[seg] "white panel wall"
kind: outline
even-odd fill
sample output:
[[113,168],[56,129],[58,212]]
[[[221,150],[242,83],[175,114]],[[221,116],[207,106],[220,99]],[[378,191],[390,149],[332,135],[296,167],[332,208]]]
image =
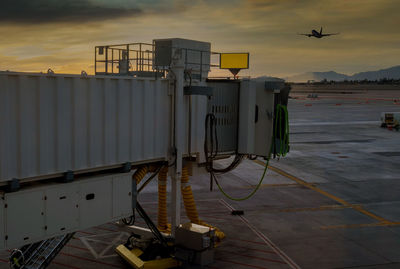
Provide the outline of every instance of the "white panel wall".
[[13,195],[6,198],[5,202],[7,205],[5,217],[6,221],[6,226],[7,246],[12,246],[23,245],[31,242],[40,241],[42,237],[46,234],[45,228],[46,224],[44,214],[45,216],[45,194],[41,191],[33,191],[28,193],[20,192],[16,193]]
[[132,197],[132,186],[131,173],[112,174],[114,175],[87,178],[68,183],[62,183],[24,189],[17,192],[4,194],[4,200],[0,198],[0,250],[13,248],[59,235],[118,220],[132,215]]
[[242,81],[240,87],[240,93],[239,116],[239,127],[238,148],[238,152],[242,154],[254,154],[255,149],[254,145],[255,129],[255,114],[256,92],[256,83],[248,81]]
[[168,81],[144,78],[92,77],[84,77],[69,75],[51,75],[16,73],[0,73],[0,182],[16,178],[20,179],[86,169],[121,164],[127,162],[139,162],[153,159],[166,158],[170,132],[170,96],[168,96]]
[[49,188],[46,192],[46,217],[47,229],[46,234],[50,235],[72,230],[79,228],[79,213],[80,195],[79,191],[74,184],[63,184],[63,186],[61,185],[57,188]]
[[130,177],[122,176],[115,175],[113,179],[112,185],[113,199],[113,203],[112,218],[121,218],[132,213],[132,195],[135,195],[132,192],[132,180]]

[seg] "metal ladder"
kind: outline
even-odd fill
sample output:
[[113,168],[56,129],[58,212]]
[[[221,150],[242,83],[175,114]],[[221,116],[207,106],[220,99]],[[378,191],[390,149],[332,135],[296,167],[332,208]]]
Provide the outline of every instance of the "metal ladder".
[[16,269],[42,269],[47,267],[56,256],[72,237],[73,237],[74,233],[63,235],[48,239],[40,242],[27,245],[18,250],[21,256],[16,259],[11,258],[11,268]]

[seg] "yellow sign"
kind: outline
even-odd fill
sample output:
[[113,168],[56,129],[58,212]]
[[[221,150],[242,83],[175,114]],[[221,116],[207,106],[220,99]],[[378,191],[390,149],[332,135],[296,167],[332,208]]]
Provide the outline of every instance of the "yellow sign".
[[249,67],[249,53],[221,53],[220,56],[220,69],[248,69]]

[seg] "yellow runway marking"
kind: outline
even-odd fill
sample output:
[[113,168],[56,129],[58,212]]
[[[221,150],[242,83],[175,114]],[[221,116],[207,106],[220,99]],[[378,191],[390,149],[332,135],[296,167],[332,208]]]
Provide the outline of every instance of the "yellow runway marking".
[[[260,188],[264,188],[279,187],[285,187],[298,186],[298,184],[294,183],[285,183],[281,184],[264,184],[260,185]],[[245,189],[253,189],[258,185],[253,185],[249,186],[245,186],[241,188]]]
[[[301,185],[317,192],[343,205],[358,211],[359,212],[378,221],[378,222],[383,224],[387,224],[394,223],[390,221],[383,218],[364,209],[359,205],[354,205],[348,202],[317,187],[312,184],[307,182],[288,173],[278,168],[272,166],[268,166],[269,169],[294,181]],[[253,161],[265,167],[265,163],[257,159]]]
[[341,205],[328,205],[324,206],[315,207],[305,208],[290,208],[277,210],[280,212],[298,212],[315,211],[319,211],[334,210],[338,210],[348,208],[352,208],[352,207]]
[[396,226],[400,225],[400,222],[379,222],[377,223],[359,224],[353,224],[339,225],[327,226],[323,226],[320,228],[325,230],[334,229],[342,229],[353,228],[372,227],[376,227],[383,226],[381,227],[392,226]]

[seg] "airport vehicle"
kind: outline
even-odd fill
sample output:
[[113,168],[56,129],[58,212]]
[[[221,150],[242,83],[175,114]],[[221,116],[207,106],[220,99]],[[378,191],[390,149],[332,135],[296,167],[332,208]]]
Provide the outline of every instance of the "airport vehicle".
[[382,112],[381,115],[381,127],[383,128],[394,129],[398,131],[400,128],[400,112]]
[[298,35],[302,35],[310,37],[320,38],[328,36],[337,35],[340,33],[335,33],[323,34],[323,30],[322,26],[319,32],[318,31],[314,29],[310,32],[312,33],[306,34],[300,34]]
[[[184,39],[155,39],[151,44],[139,43],[97,46],[95,50],[95,76],[89,76],[85,71],[79,75],[57,74],[50,70],[47,74],[35,73],[0,72],[0,249],[16,249],[11,257],[13,268],[20,268],[29,263],[31,268],[44,268],[76,231],[114,221],[121,221],[131,226],[136,212],[145,220],[149,227],[146,231],[132,226],[133,234],[156,238],[155,248],[162,249],[165,266],[177,265],[169,256],[176,256],[179,246],[171,248],[177,233],[189,233],[195,238],[200,237],[205,248],[197,249],[194,242],[191,251],[197,251],[201,262],[205,254],[208,258],[214,242],[224,238],[223,232],[200,219],[197,213],[189,180],[189,174],[208,173],[222,191],[215,174],[232,170],[245,158],[283,156],[289,151],[287,103],[290,87],[283,82],[253,81],[248,78],[209,78],[210,68],[223,68],[236,71],[248,67],[248,54],[225,54],[212,52],[210,43]],[[158,175],[158,218],[156,226],[136,200],[141,190]],[[117,251],[128,259],[144,266],[145,261],[140,261],[141,249],[120,247]],[[181,229],[181,199],[190,221],[203,227]],[[222,170],[213,166],[214,159],[233,157],[232,164]],[[167,215],[167,183],[171,185],[170,220]],[[242,200],[254,194],[264,178],[266,166],[259,185],[246,197],[236,199]],[[216,65],[212,61],[213,56],[221,58]],[[139,244],[136,237],[129,244]]]

